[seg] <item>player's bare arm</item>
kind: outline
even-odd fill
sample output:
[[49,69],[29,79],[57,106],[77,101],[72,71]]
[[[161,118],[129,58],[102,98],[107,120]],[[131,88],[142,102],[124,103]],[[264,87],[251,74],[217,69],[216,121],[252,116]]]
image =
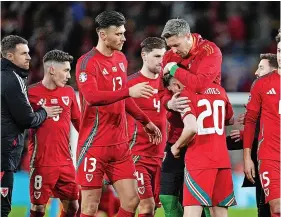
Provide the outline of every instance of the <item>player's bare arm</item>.
[[193,114],[189,114],[185,116],[184,117],[183,119],[184,127],[180,137],[179,138],[176,142],[171,148],[171,150],[175,158],[177,158],[179,157],[180,149],[188,145],[192,140],[193,139],[197,132],[197,125],[196,118]]

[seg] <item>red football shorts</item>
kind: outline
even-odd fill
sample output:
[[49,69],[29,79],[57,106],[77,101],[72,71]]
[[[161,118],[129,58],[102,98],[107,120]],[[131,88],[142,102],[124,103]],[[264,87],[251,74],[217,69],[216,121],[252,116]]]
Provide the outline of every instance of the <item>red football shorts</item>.
[[259,163],[259,175],[261,183],[262,186],[265,194],[265,199],[266,203],[274,199],[276,199],[280,198],[280,161],[268,160],[260,160]]
[[160,191],[160,179],[161,171],[162,159],[158,158],[154,158],[142,156],[134,155],[133,160],[135,164],[137,180],[138,184],[138,192],[140,199],[145,199],[153,197],[155,201],[156,207],[159,207],[160,201],[159,197]]
[[89,151],[85,155],[81,161],[81,164],[79,161],[80,156],[78,157],[77,170],[77,179],[78,183],[83,187],[92,188],[101,188],[103,183],[104,174],[106,174],[110,182],[113,183],[119,180],[126,179],[135,179],[136,177],[134,176],[135,170],[134,164],[132,158],[131,152],[127,143],[117,145],[113,146],[101,146],[91,147]]
[[30,169],[30,196],[32,204],[41,205],[47,204],[50,197],[54,197],[63,200],[77,200],[79,197],[79,189],[75,179],[75,169],[72,163],[71,165],[67,165],[55,167],[38,167]]
[[185,168],[184,187],[184,193],[183,206],[192,206],[196,205],[207,206],[214,206],[227,207],[231,206],[236,205],[236,201],[234,195],[232,179],[231,169],[220,169],[214,168],[216,169],[193,170],[187,171]]

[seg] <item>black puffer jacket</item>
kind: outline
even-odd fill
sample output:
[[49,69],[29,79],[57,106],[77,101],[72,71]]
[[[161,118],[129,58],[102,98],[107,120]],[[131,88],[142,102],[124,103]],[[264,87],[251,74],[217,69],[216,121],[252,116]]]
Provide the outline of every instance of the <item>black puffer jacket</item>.
[[4,58],[1,61],[1,171],[12,171],[16,170],[20,160],[24,144],[23,137],[24,130],[31,128],[36,128],[46,119],[47,115],[46,111],[42,108],[35,112],[34,113],[32,109],[28,100],[25,80],[26,80],[28,72],[18,67],[8,60]]

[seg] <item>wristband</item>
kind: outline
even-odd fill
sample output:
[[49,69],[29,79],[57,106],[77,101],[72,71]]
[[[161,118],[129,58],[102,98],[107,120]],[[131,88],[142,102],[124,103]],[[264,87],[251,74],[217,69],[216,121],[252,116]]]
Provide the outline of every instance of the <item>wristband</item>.
[[170,75],[174,76],[174,75],[176,71],[179,67],[175,64],[175,65],[172,66],[170,70]]

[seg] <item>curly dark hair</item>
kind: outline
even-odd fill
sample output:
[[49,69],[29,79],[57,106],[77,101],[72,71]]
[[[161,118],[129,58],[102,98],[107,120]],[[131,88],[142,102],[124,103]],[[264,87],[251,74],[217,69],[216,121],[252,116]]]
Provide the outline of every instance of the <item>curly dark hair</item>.
[[67,53],[60,50],[52,50],[48,52],[44,55],[43,60],[44,63],[48,61],[62,62],[69,61],[71,64],[73,61],[73,56],[72,56]]

